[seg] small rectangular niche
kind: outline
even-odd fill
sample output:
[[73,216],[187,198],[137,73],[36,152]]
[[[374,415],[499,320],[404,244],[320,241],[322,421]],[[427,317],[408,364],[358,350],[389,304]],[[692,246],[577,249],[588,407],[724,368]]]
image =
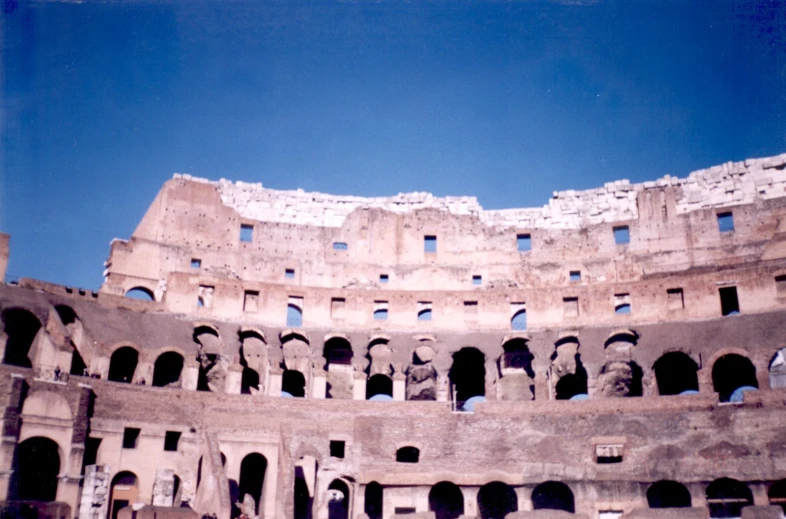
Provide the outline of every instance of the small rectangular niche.
[[684,296],[682,288],[674,288],[670,289],[667,289],[667,306],[668,310],[679,310],[684,309]]
[[412,515],[416,514],[416,508],[412,507],[395,507],[394,510],[395,515]]
[[190,262],[190,265],[192,269],[200,269],[201,267],[201,259],[196,258],[192,258]]
[[380,274],[379,278],[379,282],[382,284],[385,284],[389,282],[389,275],[387,274]]
[[140,435],[141,430],[138,428],[125,428],[123,434],[123,438],[122,449],[136,449],[138,444],[138,440]]
[[165,435],[164,446],[164,451],[173,452],[178,450],[179,443],[181,436],[181,432],[177,431],[166,431]]
[[464,301],[463,304],[464,312],[465,316],[472,316],[476,317],[478,313],[478,301]]
[[422,301],[417,303],[417,308],[418,312],[417,316],[419,321],[432,321],[432,303],[428,302]]
[[424,253],[437,253],[437,235],[424,235]]
[[631,313],[631,299],[629,293],[625,293],[621,294],[614,294],[613,301],[615,314],[622,315]]
[[740,310],[737,292],[737,288],[734,286],[727,286],[725,287],[720,287],[719,292],[722,314],[723,316],[736,315],[740,314]]
[[786,274],[775,276],[776,290],[778,294],[786,294]]
[[565,318],[573,318],[578,317],[579,313],[579,304],[578,297],[564,297],[563,300],[563,312]]
[[717,218],[718,228],[720,233],[729,233],[735,231],[734,224],[733,213],[729,211],[725,212],[717,213]]
[[620,245],[630,244],[630,234],[628,226],[614,226],[613,229],[615,244]]
[[334,250],[344,251],[348,250],[348,244],[345,242],[333,242],[332,246]]
[[259,291],[251,291],[249,290],[244,292],[244,299],[243,312],[257,312],[258,308]]
[[330,456],[335,458],[342,459],[345,457],[345,441],[339,440],[330,440]]
[[480,275],[473,275],[472,278],[472,284],[477,286],[482,285],[482,276]]
[[523,234],[517,234],[516,239],[517,237],[517,250],[520,252],[527,252],[531,251],[531,235],[527,233]]
[[569,272],[569,281],[572,282],[580,282],[581,280],[581,271],[577,270],[574,270]]
[[621,463],[623,460],[623,449],[624,445],[620,444],[599,444],[595,446],[596,462],[599,464],[610,464]]
[[285,276],[284,274],[285,279],[294,279],[295,277],[295,270],[293,269],[285,269]]
[[377,321],[384,321],[388,319],[388,301],[374,301],[373,319]]
[[345,319],[346,298],[331,298],[331,319]]
[[253,225],[245,224],[240,225],[240,233],[239,237],[241,242],[253,242]]

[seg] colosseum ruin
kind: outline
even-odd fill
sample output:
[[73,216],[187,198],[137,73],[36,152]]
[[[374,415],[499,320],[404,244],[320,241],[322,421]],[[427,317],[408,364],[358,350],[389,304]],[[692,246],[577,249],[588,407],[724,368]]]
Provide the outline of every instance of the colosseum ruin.
[[[786,155],[732,162],[687,175],[634,184],[622,179],[592,190],[555,192],[545,207],[485,211],[474,197],[436,197],[424,192],[373,198],[266,189],[260,184],[208,180],[177,173],[162,188],[130,238],[113,240],[98,292],[24,278],[0,286],[2,431],[0,482],[3,517],[106,519],[231,519],[618,519],[783,518],[786,495],[786,160]],[[9,236],[0,234],[0,280],[9,258]]]

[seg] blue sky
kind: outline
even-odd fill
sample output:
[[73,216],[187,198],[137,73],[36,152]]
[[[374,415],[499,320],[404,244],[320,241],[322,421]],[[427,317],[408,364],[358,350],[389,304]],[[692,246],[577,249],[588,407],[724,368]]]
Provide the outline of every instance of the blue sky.
[[591,188],[619,178],[641,181],[750,157],[786,152],[786,5],[771,0],[491,1],[442,0],[396,1],[134,1],[67,3],[5,0],[2,16],[2,110],[0,114],[0,231],[12,234],[8,277],[24,276],[97,289],[112,237],[128,238],[163,182],[179,171],[210,178],[258,181],[269,187],[374,196],[426,190],[438,195],[476,195],[486,209],[545,205],[554,190]]

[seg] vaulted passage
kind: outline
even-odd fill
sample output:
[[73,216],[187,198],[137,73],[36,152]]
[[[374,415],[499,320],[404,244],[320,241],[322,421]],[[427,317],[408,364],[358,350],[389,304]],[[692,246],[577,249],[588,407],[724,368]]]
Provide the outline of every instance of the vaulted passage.
[[433,486],[429,493],[428,499],[429,503],[429,510],[435,513],[437,519],[455,519],[464,514],[464,500],[460,488],[451,482],[440,482]]
[[485,358],[484,354],[475,348],[469,347],[461,349],[453,355],[453,363],[449,373],[449,378],[453,388],[454,396],[456,402],[465,402],[473,397],[481,396],[485,396]]
[[131,383],[138,361],[138,352],[133,347],[125,346],[114,351],[110,359],[110,364],[108,380],[118,382]]
[[2,311],[1,316],[5,332],[8,336],[6,346],[3,363],[23,367],[31,367],[32,365],[28,355],[30,349],[37,334],[41,327],[41,324],[37,317],[27,310],[13,308]]
[[549,481],[538,485],[533,489],[532,496],[532,502],[534,510],[543,509],[547,509],[562,510],[571,513],[575,513],[574,495],[568,486],[562,482]]
[[707,501],[710,511],[710,518],[740,518],[742,508],[753,504],[753,498],[752,493],[748,487],[743,482],[728,478],[722,478],[714,481],[708,485],[706,492]]
[[698,391],[698,377],[697,375],[698,367],[695,361],[687,354],[680,352],[671,352],[663,355],[656,361],[653,367],[655,373],[658,389],[660,395],[678,395],[690,391]]
[[61,462],[57,445],[52,439],[41,437],[34,437],[21,442],[17,447],[14,459],[14,471],[9,492],[13,499],[51,502],[56,500],[58,482],[57,477],[60,471]]
[[517,497],[513,488],[506,484],[501,482],[492,482],[481,487],[478,493],[478,503],[481,519],[504,519],[507,514],[513,512],[518,511],[518,504]]
[[154,370],[152,385],[158,387],[181,387],[181,376],[184,360],[182,356],[175,352],[165,352],[156,359]]
[[250,495],[255,501],[255,511],[259,514],[260,504],[267,465],[267,461],[265,457],[258,453],[251,453],[244,457],[241,463],[238,487],[240,501],[242,502],[246,494]]
[[647,489],[647,500],[650,508],[677,508],[692,507],[691,495],[686,487],[678,482],[666,480],[662,480],[654,483]]
[[725,402],[736,400],[737,401],[742,401],[742,392],[746,389],[758,389],[758,383],[755,368],[749,359],[737,354],[728,354],[717,359],[712,368],[712,378],[714,390],[719,394],[720,401]]

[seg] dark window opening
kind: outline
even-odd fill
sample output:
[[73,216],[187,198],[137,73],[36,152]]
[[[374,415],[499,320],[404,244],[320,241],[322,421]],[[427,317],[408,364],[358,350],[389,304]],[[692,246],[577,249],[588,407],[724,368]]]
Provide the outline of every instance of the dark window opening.
[[13,462],[13,469],[9,491],[10,499],[49,502],[53,502],[56,498],[59,474],[61,463],[57,444],[51,439],[42,437],[34,437],[23,441],[17,446]]
[[381,274],[379,278],[379,282],[383,284],[389,282],[389,275],[385,274]]
[[302,310],[294,304],[288,304],[287,309],[287,326],[295,328],[302,327]]
[[728,354],[717,359],[712,368],[712,378],[714,391],[718,393],[721,402],[738,401],[742,401],[742,392],[747,388],[754,389],[758,389],[758,382],[755,368],[751,361],[745,357],[735,354]]
[[443,481],[434,485],[431,489],[428,496],[429,507],[429,511],[434,512],[437,519],[455,519],[464,514],[464,501],[462,492],[458,486],[450,482]]
[[345,441],[337,440],[330,440],[330,456],[336,458],[343,459],[345,456]]
[[332,497],[328,504],[328,519],[348,519],[348,516],[350,496],[349,488],[346,483],[338,479],[336,479],[329,485],[328,490],[334,490],[339,497]]
[[495,481],[482,486],[479,491],[477,499],[481,519],[504,519],[510,513],[518,511],[518,502],[517,497],[513,488],[506,484],[501,482]]
[[532,361],[534,360],[534,356],[528,348],[526,339],[513,339],[503,344],[503,367],[509,368],[522,369],[533,379],[535,375],[532,366]]
[[569,281],[574,282],[582,281],[581,280],[581,272],[579,271],[570,271],[569,274]]
[[136,449],[141,430],[138,428],[125,428],[123,435],[122,448],[127,449]]
[[345,251],[343,250],[348,250],[348,244],[345,242],[334,242],[333,245],[333,249],[336,250],[340,250]]
[[352,365],[353,352],[350,343],[342,337],[333,337],[326,342],[324,348],[323,353],[328,364]]
[[131,383],[133,378],[138,361],[138,351],[131,347],[125,346],[114,351],[110,359],[110,364],[108,376],[108,380],[118,382]]
[[695,361],[691,357],[684,353],[680,352],[669,352],[660,357],[655,363],[653,367],[655,374],[659,395],[677,395],[689,392],[698,392],[698,367]]
[[453,354],[453,362],[449,372],[449,378],[453,388],[454,399],[457,403],[464,402],[473,397],[480,396],[485,396],[485,357],[481,351],[471,347],[466,347]]
[[768,495],[770,505],[779,506],[783,509],[784,513],[786,513],[786,478],[773,483],[769,488]]
[[429,253],[437,253],[437,237],[433,235],[425,235],[424,238],[424,252]]
[[740,313],[737,291],[736,287],[723,287],[719,289],[719,292],[721,303],[722,316],[736,315]]
[[402,463],[419,463],[419,455],[420,453],[418,448],[410,446],[406,446],[401,448],[397,450],[396,455],[396,461]]
[[240,227],[240,233],[239,237],[241,242],[252,242],[253,238],[253,225],[243,224]]
[[561,482],[549,481],[536,486],[532,493],[532,502],[534,510],[546,509],[562,510],[571,513],[575,513],[574,494],[567,485]]
[[631,312],[631,305],[627,303],[621,303],[623,304],[616,305],[615,308],[615,314],[630,314]]
[[191,268],[196,269],[202,268],[201,267],[201,259],[193,258],[192,258],[190,262],[190,264]]
[[582,395],[586,396],[588,392],[588,376],[580,357],[580,353],[575,355],[576,368],[575,372],[566,374],[559,378],[555,385],[555,398],[558,400],[569,400],[582,397]]
[[628,226],[618,226],[613,228],[614,237],[616,245],[624,245],[630,243],[630,234]]
[[730,212],[717,213],[717,219],[719,231],[721,233],[726,233],[735,231],[734,225],[733,214],[734,213]]
[[86,364],[83,359],[78,350],[74,347],[72,352],[71,365],[69,371],[70,375],[81,376],[85,376],[87,373],[87,368]]
[[371,482],[366,486],[365,493],[365,497],[364,512],[368,515],[369,519],[382,519],[383,488],[376,482]]
[[[259,373],[255,370],[244,365],[241,378],[241,394],[251,394],[259,391],[260,378]],[[252,392],[252,389],[256,391]]]
[[707,488],[706,495],[711,518],[739,518],[742,514],[742,508],[753,504],[753,498],[752,493],[746,484],[736,480],[727,478],[722,478],[712,482]]
[[647,491],[647,500],[650,508],[689,508],[693,505],[690,493],[685,486],[675,481],[662,480],[652,484]]
[[369,400],[376,397],[375,400],[381,400],[385,398],[378,398],[381,396],[387,396],[392,398],[393,394],[393,382],[391,378],[382,374],[376,374],[369,378],[366,387],[366,399]]
[[481,285],[482,283],[482,276],[480,275],[473,275],[472,278],[472,284],[475,285]]
[[166,431],[165,435],[164,446],[164,451],[175,452],[178,450],[179,443],[182,433],[178,431]]
[[600,456],[600,455],[596,457],[596,463],[601,464],[613,464],[622,463],[623,459],[622,455],[616,456]]
[[298,466],[295,469],[296,473],[295,477],[294,498],[294,519],[312,519],[312,514],[313,499],[310,494],[308,486],[306,482],[302,467]]
[[7,338],[3,363],[21,367],[33,367],[28,355],[30,349],[41,326],[41,324],[37,317],[30,312],[22,309],[12,308],[2,312],[2,320]]
[[85,475],[85,468],[90,465],[95,465],[97,462],[97,457],[98,449],[101,443],[102,439],[98,438],[87,437],[85,445],[85,453],[83,457],[82,469],[81,470],[81,475]]
[[418,321],[431,321],[432,319],[432,310],[430,309],[425,309],[418,312]]
[[516,312],[511,319],[511,329],[515,331],[525,331],[527,328],[527,315],[526,310],[523,309]]
[[288,279],[294,279],[295,275],[295,270],[293,269],[285,269],[285,278]]
[[181,375],[184,363],[183,357],[178,353],[169,351],[159,355],[155,362],[152,385],[156,387],[181,387]]
[[517,250],[520,252],[529,252],[531,249],[531,234],[517,234]]
[[394,511],[396,515],[406,515],[415,514],[416,512],[416,508],[412,507],[396,507],[395,506]]
[[67,326],[76,322],[78,318],[75,312],[71,307],[64,305],[56,305],[55,309],[63,325]]
[[303,374],[296,370],[285,370],[282,376],[282,396],[289,396],[299,398],[305,397],[305,378]]
[[383,321],[388,319],[388,309],[384,308],[376,309],[373,313],[373,318],[374,320]]
[[[260,454],[255,452],[249,454],[243,458],[240,468],[240,474],[238,486],[239,502],[243,502],[243,497],[249,493],[255,502],[255,513],[259,512],[262,493],[267,464],[266,458]],[[237,514],[232,516],[237,518]]]

